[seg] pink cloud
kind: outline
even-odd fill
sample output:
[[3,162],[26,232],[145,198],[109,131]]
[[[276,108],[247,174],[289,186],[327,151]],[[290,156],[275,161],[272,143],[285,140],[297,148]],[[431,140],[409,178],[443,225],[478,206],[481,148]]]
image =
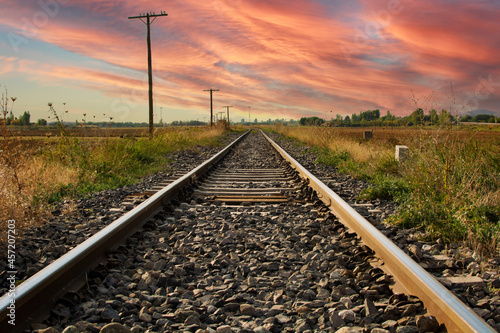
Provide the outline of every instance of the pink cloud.
[[[390,7],[394,0],[364,1],[346,4],[297,1],[260,1],[220,0],[205,2],[186,1],[169,3],[164,8],[152,1],[103,1],[91,0],[84,3],[61,5],[56,15],[38,27],[32,38],[110,65],[97,67],[91,64],[66,63],[65,58],[50,64],[31,59],[30,69],[41,83],[70,81],[85,88],[103,92],[112,99],[143,92],[146,72],[146,28],[141,21],[127,19],[142,12],[165,10],[170,16],[158,18],[152,25],[153,62],[157,100],[178,109],[206,108],[207,96],[203,89],[219,88],[221,103],[240,104],[242,109],[252,103],[255,114],[286,113],[295,116],[325,112],[332,109],[341,114],[348,114],[368,108],[389,109],[397,115],[408,111],[400,109],[411,90],[421,93],[446,89],[452,81],[467,91],[474,91],[479,75],[497,74],[499,61],[496,56],[500,46],[493,32],[500,30],[496,18],[500,15],[498,5],[490,6],[458,1],[452,13],[447,2],[401,0],[398,7]],[[21,5],[9,0],[10,11],[17,13],[3,22],[19,35],[23,33],[23,23],[13,17],[31,19],[42,9],[36,2]],[[17,70],[27,75],[27,71],[10,66],[0,73]],[[494,96],[480,102],[490,107]],[[35,43],[23,45],[28,51]]]

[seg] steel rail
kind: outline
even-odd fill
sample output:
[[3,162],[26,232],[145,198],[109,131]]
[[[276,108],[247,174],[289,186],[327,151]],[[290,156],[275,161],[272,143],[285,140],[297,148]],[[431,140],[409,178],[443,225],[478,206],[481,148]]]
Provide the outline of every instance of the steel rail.
[[[163,203],[175,196],[179,190],[191,184],[203,175],[216,163],[229,152],[231,148],[251,131],[247,131],[218,153],[182,177],[167,186],[152,196],[147,200],[122,216],[70,251],[65,254],[18,286],[15,290],[15,298],[9,297],[8,293],[0,299],[0,332],[21,331],[34,319],[50,309],[50,304],[54,304],[63,295],[77,286],[81,286],[86,273],[89,269],[97,264],[105,252],[117,245],[126,237],[131,234],[141,225],[161,210]],[[14,326],[7,322],[12,319],[11,312],[14,316],[16,325]],[[16,304],[13,312],[8,308],[11,303]]]
[[335,214],[342,222],[358,234],[364,243],[368,246],[383,260],[386,267],[408,292],[417,297],[423,302],[429,313],[437,318],[440,323],[444,324],[449,332],[496,332],[488,324],[413,260],[334,192],[301,165],[266,135],[261,131],[266,138],[285,159],[290,162],[301,176],[309,180],[309,184],[316,192],[318,196]]

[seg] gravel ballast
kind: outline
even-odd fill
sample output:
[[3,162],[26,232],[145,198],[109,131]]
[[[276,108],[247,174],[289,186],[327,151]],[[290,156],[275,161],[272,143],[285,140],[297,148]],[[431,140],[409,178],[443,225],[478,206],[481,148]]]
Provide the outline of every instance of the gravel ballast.
[[[433,317],[428,316],[421,302],[415,298],[391,292],[392,278],[380,269],[370,265],[368,261],[373,259],[373,252],[342,225],[299,179],[291,179],[290,187],[298,188],[290,201],[278,204],[227,205],[198,197],[192,197],[176,206],[170,206],[157,215],[116,250],[109,253],[104,263],[88,274],[88,286],[77,293],[69,294],[52,312],[52,316],[45,324],[58,331],[72,327],[79,331],[105,331],[110,323],[116,323],[121,329],[136,332],[296,332],[362,332],[416,332],[426,325],[428,331],[439,331],[439,325]],[[261,136],[256,133],[251,135],[220,164],[222,170],[275,168],[287,164],[267,150],[268,145]],[[309,199],[306,203],[302,203],[303,198]]]

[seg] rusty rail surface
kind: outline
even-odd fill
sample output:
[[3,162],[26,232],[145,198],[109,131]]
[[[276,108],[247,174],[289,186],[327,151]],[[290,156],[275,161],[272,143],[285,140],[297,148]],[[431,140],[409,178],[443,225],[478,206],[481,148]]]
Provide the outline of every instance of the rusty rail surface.
[[[185,175],[158,192],[141,204],[119,218],[82,243],[74,248],[15,288],[15,299],[6,294],[0,300],[0,332],[22,332],[31,321],[50,309],[51,304],[53,304],[67,292],[81,286],[87,272],[98,263],[104,253],[119,244],[129,235],[133,233],[136,229],[161,210],[163,203],[175,196],[179,190],[191,184],[206,173],[209,169],[228,153],[231,148],[251,131],[247,131],[218,153]],[[13,312],[15,319],[16,326],[7,323],[11,318]],[[15,310],[11,312],[10,306],[14,300]]]
[[309,179],[309,185],[316,191],[318,196],[334,213],[341,221],[359,235],[364,243],[368,246],[383,260],[385,265],[395,278],[408,292],[422,300],[429,313],[437,318],[439,322],[444,324],[449,332],[496,332],[489,325],[412,259],[356,211],[347,203],[294,159],[266,135],[262,132],[265,137],[286,160],[290,162],[302,177]]

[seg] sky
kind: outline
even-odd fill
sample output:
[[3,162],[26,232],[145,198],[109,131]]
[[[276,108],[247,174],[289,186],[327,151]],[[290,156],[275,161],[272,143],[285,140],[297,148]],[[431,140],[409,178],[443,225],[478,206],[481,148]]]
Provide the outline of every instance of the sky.
[[168,1],[114,0],[0,0],[0,92],[18,98],[7,106],[18,117],[25,111],[30,111],[32,121],[50,116],[48,103],[51,102],[64,121],[87,121],[148,122],[148,91],[146,25],[139,20],[127,18],[149,12],[165,12],[169,15],[158,17],[151,25],[155,121],[193,120],[210,121],[210,96],[206,89],[219,89],[213,95],[214,113],[225,112],[229,104],[231,121],[251,120],[288,119],[316,116],[326,119],[374,109],[400,116],[408,115],[419,106],[425,111],[446,109],[460,116],[475,110],[500,114],[500,1],[496,0],[265,0],[172,0]]

